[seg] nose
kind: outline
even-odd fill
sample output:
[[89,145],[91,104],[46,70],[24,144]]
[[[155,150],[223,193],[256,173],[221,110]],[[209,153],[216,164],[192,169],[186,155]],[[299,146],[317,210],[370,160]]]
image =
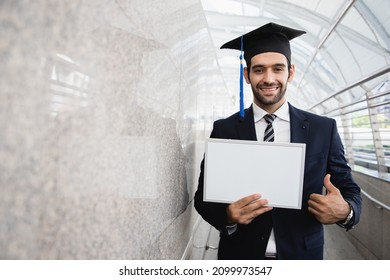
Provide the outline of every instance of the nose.
[[267,69],[264,73],[263,78],[263,82],[266,83],[273,83],[275,81],[275,77],[273,72],[272,69]]

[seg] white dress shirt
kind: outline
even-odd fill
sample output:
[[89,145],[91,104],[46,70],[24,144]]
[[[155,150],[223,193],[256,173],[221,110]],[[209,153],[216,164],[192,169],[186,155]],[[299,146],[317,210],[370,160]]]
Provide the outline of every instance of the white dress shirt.
[[[290,142],[290,122],[289,107],[286,101],[278,110],[273,113],[276,117],[272,124],[274,131],[274,142]],[[263,141],[264,134],[267,124],[263,116],[269,113],[259,107],[253,102],[253,108],[255,127],[257,139],[259,141]],[[266,250],[266,256],[271,255],[276,255],[276,246],[274,233],[273,228],[268,242]]]
[[[290,122],[289,107],[287,101],[277,110],[273,113],[276,117],[272,123],[274,131],[274,142],[290,142]],[[265,129],[266,129],[267,123],[263,117],[268,113],[264,110],[253,103],[253,111],[254,119],[257,141],[263,141]],[[267,245],[266,252],[266,256],[276,255],[276,246],[274,233],[273,228]],[[233,234],[237,229],[237,224],[226,226],[228,234]]]

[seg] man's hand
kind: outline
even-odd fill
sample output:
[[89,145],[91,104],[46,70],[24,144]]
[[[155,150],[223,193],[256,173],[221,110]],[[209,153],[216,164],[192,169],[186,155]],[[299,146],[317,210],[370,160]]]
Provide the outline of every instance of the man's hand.
[[229,224],[248,224],[256,217],[273,209],[271,208],[273,207],[265,206],[269,202],[265,199],[261,199],[261,194],[255,194],[243,198],[231,204],[227,208],[227,215]]
[[315,194],[311,194],[308,203],[308,211],[312,213],[320,223],[324,224],[331,224],[339,222],[345,220],[348,215],[350,211],[350,207],[348,203],[344,200],[338,188],[333,185],[330,180],[330,174],[327,174],[324,179],[324,185],[327,191],[326,195]]

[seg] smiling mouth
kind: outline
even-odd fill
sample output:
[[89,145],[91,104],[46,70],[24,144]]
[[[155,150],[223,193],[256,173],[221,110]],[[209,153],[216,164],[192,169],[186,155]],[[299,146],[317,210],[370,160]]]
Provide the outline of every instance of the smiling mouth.
[[279,89],[279,86],[273,86],[271,87],[260,87],[260,90],[266,93],[269,92],[270,92],[270,93]]

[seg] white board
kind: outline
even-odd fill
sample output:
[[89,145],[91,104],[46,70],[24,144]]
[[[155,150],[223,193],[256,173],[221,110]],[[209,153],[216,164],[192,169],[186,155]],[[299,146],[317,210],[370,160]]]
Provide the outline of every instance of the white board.
[[260,193],[263,198],[268,200],[269,206],[282,208],[301,209],[306,144],[292,143],[260,142],[256,141],[218,139],[211,138],[206,141],[205,158],[204,201],[227,203],[231,203],[249,195]]

